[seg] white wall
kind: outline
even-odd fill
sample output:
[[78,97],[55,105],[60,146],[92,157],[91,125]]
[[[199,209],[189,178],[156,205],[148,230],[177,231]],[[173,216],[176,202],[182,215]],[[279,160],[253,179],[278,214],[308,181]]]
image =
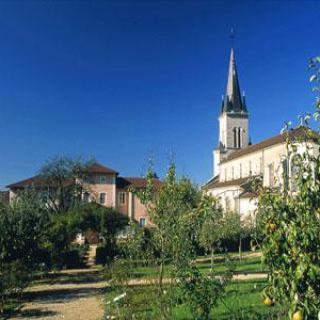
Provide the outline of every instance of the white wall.
[[[219,170],[220,176],[220,182],[235,180],[241,178],[250,177],[250,165],[251,167],[251,175],[263,175],[263,186],[270,186],[270,166],[272,163],[274,175],[273,176],[274,186],[280,186],[283,182],[283,166],[282,161],[286,158],[288,153],[286,143],[283,142],[258,151],[227,162],[219,165],[216,170]],[[226,187],[219,187],[207,190],[207,193],[219,198],[223,208],[226,209],[226,203],[230,204],[229,210],[239,211],[242,216],[253,213],[257,205],[256,200],[248,198],[241,198],[240,203],[240,209],[237,203],[240,194],[243,190],[237,184]],[[314,143],[300,143],[295,145],[297,148],[297,153],[301,154],[305,152],[308,148],[311,155],[319,155],[319,147]],[[234,172],[232,177],[232,167]],[[227,173],[225,178],[225,172]]]
[[248,117],[244,115],[239,115],[239,116],[235,114],[233,115],[225,112],[220,115],[219,120],[219,141],[221,141],[226,148],[234,148],[234,138],[233,129],[236,127],[241,127],[243,130],[243,143],[242,147],[244,147],[248,146],[249,140],[249,136]]

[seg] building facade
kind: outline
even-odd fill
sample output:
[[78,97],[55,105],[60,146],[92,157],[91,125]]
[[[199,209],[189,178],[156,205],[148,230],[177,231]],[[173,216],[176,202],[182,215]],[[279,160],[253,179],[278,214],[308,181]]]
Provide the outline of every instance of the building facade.
[[287,143],[288,139],[297,150],[295,154],[301,154],[307,151],[316,156],[319,148],[316,141],[307,137],[310,130],[302,126],[286,133],[277,135],[255,144],[250,144],[249,127],[249,115],[245,99],[241,94],[235,58],[234,50],[231,49],[226,93],[223,99],[219,119],[219,140],[217,148],[213,152],[213,177],[202,187],[205,192],[219,198],[222,206],[226,211],[236,211],[244,218],[253,214],[257,206],[257,198],[252,186],[254,180],[259,180],[264,187],[279,188],[288,183],[288,188],[294,189],[294,167],[293,162],[290,158]]
[[[151,223],[148,214],[146,207],[141,202],[133,190],[144,188],[147,182],[146,179],[138,177],[121,177],[117,171],[98,163],[94,163],[86,169],[85,187],[82,196],[83,202],[95,202],[107,207],[111,207],[124,215],[128,216],[132,220],[137,222],[142,226],[146,226]],[[20,190],[33,186],[37,187],[41,185],[41,176],[35,176],[30,178],[13,183],[7,186],[9,190],[9,201],[12,201],[17,195]],[[156,188],[160,187],[161,183],[159,179],[154,179],[154,184]]]

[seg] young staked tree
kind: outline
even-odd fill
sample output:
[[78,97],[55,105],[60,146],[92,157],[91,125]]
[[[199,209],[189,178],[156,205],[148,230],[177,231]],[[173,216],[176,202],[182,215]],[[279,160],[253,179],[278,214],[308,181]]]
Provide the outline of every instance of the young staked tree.
[[202,226],[199,235],[199,241],[202,246],[211,253],[211,269],[213,272],[214,262],[214,255],[217,250],[221,248],[221,243],[224,238],[224,225],[223,227],[224,219],[224,215],[223,210],[216,199],[210,196],[204,195],[202,200],[198,209],[203,220]]
[[203,220],[201,229],[199,235],[199,241],[202,246],[211,253],[211,268],[213,271],[214,263],[214,254],[218,251],[225,251],[226,242],[231,240],[232,241],[239,240],[239,258],[241,261],[241,239],[246,237],[248,235],[250,226],[247,222],[241,221],[239,214],[234,212],[224,212],[217,199],[210,196],[204,195],[198,209]]
[[[147,207],[149,216],[154,226],[153,246],[158,253],[157,262],[159,268],[158,277],[158,293],[161,302],[163,300],[165,291],[163,282],[165,269],[165,266],[170,263],[180,267],[190,256],[194,257],[193,245],[193,241],[195,241],[196,225],[191,225],[189,219],[192,212],[197,206],[199,202],[200,196],[199,190],[197,190],[187,178],[177,179],[176,174],[175,163],[171,163],[166,176],[161,187],[156,191],[153,184],[154,178],[154,172],[150,169],[147,175],[147,188],[138,194],[141,200]],[[163,317],[168,317],[165,305],[161,305],[162,313]]]
[[[156,283],[158,288],[158,299],[160,303],[161,319],[172,319],[171,308],[177,304],[176,294],[170,295],[169,291],[179,290],[181,299],[190,310],[193,315],[194,319],[208,319],[212,308],[221,297],[226,281],[226,277],[216,278],[214,274],[202,274],[196,264],[197,248],[201,231],[208,215],[212,213],[217,217],[222,213],[214,200],[210,203],[207,197],[203,197],[201,191],[192,184],[190,180],[184,177],[177,179],[174,162],[171,164],[161,187],[155,191],[153,184],[154,175],[151,169],[148,174],[148,183],[146,188],[138,194],[142,202],[147,205],[148,212],[153,225],[152,248],[157,254],[156,259],[158,267],[158,278]],[[170,275],[170,287],[164,284],[164,274],[167,267]]]

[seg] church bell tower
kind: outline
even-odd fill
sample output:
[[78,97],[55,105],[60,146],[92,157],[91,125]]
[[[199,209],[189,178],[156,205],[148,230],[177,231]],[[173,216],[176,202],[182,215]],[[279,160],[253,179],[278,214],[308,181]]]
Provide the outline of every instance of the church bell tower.
[[237,71],[234,51],[232,47],[230,57],[226,92],[222,100],[222,104],[219,119],[219,142],[217,148],[213,151],[214,159],[214,165],[213,172],[215,176],[219,174],[219,165],[221,161],[231,153],[237,150],[247,147],[249,143],[249,116],[244,95],[242,97],[241,93]]

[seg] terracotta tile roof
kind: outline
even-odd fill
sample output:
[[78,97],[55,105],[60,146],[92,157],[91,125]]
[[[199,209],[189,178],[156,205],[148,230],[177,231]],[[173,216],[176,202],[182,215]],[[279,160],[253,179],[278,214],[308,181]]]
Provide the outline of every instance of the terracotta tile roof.
[[39,175],[36,175],[36,176],[22,180],[6,186],[6,188],[14,189],[15,188],[22,188],[33,185],[40,185],[44,182]]
[[118,176],[116,179],[116,187],[122,189],[124,189],[130,186],[131,183],[127,180],[125,178],[121,177]]
[[118,174],[118,172],[112,169],[102,165],[98,163],[94,163],[88,167],[86,171],[92,173],[97,173],[114,174]]
[[[147,179],[146,178],[136,177],[117,177],[117,187],[122,189],[130,187],[138,188],[142,188],[146,187],[147,183]],[[155,188],[160,188],[162,184],[162,182],[158,179],[153,179],[153,180]]]
[[[22,188],[33,185],[36,186],[40,186],[46,183],[43,180],[40,175],[36,175],[36,176],[22,180],[6,186],[6,188],[14,189],[15,188]],[[116,174],[116,175],[119,173],[114,170],[98,163],[94,163],[87,168],[86,172],[91,173]],[[72,182],[68,181],[68,184]]]
[[[117,177],[116,182],[117,188],[119,188],[124,189],[129,187],[129,186],[137,188],[142,188],[146,186],[146,183],[148,181],[144,178],[138,177]],[[16,189],[23,188],[34,185],[35,186],[40,186],[44,184],[44,180],[38,175],[33,177],[19,181],[15,183],[5,186],[10,189]],[[158,179],[154,179],[154,184],[156,188],[159,188],[162,184],[160,180]],[[93,173],[97,173],[97,171],[88,171]],[[107,172],[103,171],[99,173],[105,173]]]
[[[221,161],[221,163],[225,163],[232,160],[236,159],[240,157],[263,149],[286,141],[287,135],[285,134],[279,134],[255,144],[249,146],[245,148],[232,152],[228,157]],[[310,140],[315,140],[320,138],[317,133],[305,127],[298,127],[300,128],[293,129],[289,131],[289,137],[291,141],[295,141],[299,138],[307,138]]]

